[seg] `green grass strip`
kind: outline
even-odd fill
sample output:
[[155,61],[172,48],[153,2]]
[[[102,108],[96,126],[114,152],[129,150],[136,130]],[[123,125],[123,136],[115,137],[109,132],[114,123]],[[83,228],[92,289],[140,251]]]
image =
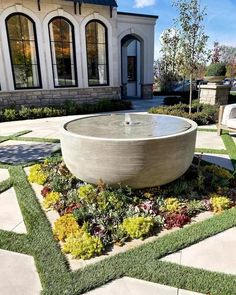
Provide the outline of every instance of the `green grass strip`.
[[205,128],[201,128],[201,127],[197,129],[197,131],[206,132],[217,132],[217,129]]
[[12,184],[11,178],[8,178],[8,179],[1,182],[0,185],[0,193],[1,193],[11,188]]
[[234,141],[231,136],[227,133],[226,132],[221,135],[221,136],[225,146],[229,155],[234,168],[235,170],[236,168],[236,146]]
[[60,143],[60,140],[58,139],[45,138],[31,137],[26,137],[22,136],[28,134],[32,132],[32,130],[24,130],[8,136],[0,136],[0,143],[3,142],[10,140],[20,141],[33,142],[38,142],[55,143]]
[[202,153],[217,154],[223,154],[228,155],[228,154],[227,150],[221,149],[220,150],[216,149],[201,148],[197,148],[196,147],[195,152]]
[[51,227],[41,207],[31,186],[27,180],[26,174],[21,167],[11,167],[9,170],[20,208],[22,213],[29,237],[28,238],[28,242],[30,246],[30,254],[34,256],[37,268],[44,288],[46,288],[60,279],[60,274],[65,273],[69,270],[66,259],[60,250],[58,244],[53,237]]
[[53,143],[60,143],[60,140],[58,139],[43,138],[29,137],[18,137],[14,139],[19,141],[34,142],[38,142]]
[[32,132],[32,130],[23,130],[25,131],[21,131],[14,134],[9,137],[14,137],[12,138],[22,136],[28,134]]
[[213,272],[201,269],[197,269],[176,264],[168,262],[163,262],[152,260],[154,261],[149,261],[143,264],[142,268],[137,268],[133,267],[129,272],[128,275],[135,278],[153,282],[170,286],[181,289],[185,289],[191,291],[200,292],[204,294],[219,295],[235,295],[236,287],[236,276],[221,273]]
[[0,136],[0,143],[2,143],[9,140],[9,137],[5,136]]

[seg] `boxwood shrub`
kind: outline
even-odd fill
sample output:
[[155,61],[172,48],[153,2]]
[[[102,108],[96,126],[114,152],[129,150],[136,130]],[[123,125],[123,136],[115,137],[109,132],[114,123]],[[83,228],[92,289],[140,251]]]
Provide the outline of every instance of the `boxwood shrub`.
[[132,109],[132,105],[131,101],[121,100],[109,100],[105,99],[95,103],[88,103],[78,104],[71,100],[66,100],[62,106],[35,107],[31,107],[21,106],[20,110],[15,107],[7,108],[0,110],[0,122],[9,121],[21,120],[28,119],[32,119],[49,117],[53,117],[69,115],[89,114],[90,113],[104,112],[124,110]]
[[219,107],[205,104],[199,104],[199,110],[197,113],[197,102],[194,102],[192,106],[192,112],[193,113],[189,114],[189,106],[186,104],[179,104],[171,106],[166,106],[154,107],[149,110],[149,113],[156,114],[161,114],[177,116],[181,117],[188,118],[194,121],[199,125],[207,125],[216,123],[218,118],[218,108]]

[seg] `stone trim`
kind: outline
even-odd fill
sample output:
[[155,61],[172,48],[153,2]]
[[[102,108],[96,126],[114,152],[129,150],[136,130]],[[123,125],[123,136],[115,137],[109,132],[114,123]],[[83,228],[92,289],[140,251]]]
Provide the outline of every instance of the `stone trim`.
[[152,99],[153,97],[153,84],[142,84],[141,87],[141,98],[146,99]]
[[200,88],[201,89],[200,96],[200,103],[202,103],[214,105],[218,104],[219,105],[224,105],[228,103],[228,99],[230,91],[230,87],[226,85],[219,85],[215,83],[209,83],[206,85],[201,85]]
[[103,99],[121,99],[121,92],[120,87],[90,87],[88,88],[69,88],[71,89],[65,88],[50,90],[25,90],[9,92],[0,92],[0,109],[8,107],[14,106],[18,108],[23,105],[26,106],[39,106],[62,105],[65,100],[71,100],[80,103],[96,102]]

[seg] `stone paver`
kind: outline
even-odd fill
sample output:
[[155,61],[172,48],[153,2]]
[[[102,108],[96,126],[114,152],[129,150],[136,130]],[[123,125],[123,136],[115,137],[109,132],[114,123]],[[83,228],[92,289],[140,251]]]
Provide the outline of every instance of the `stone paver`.
[[204,148],[213,149],[217,149],[222,150],[220,149],[225,149],[225,147],[221,137],[216,135],[218,134],[215,132],[210,132],[198,131],[197,133],[197,137],[196,148]]
[[8,163],[15,164],[32,162],[38,160],[44,159],[44,158],[49,156],[60,148],[60,144],[42,143],[27,144],[25,141],[23,145],[22,143],[17,141],[13,143],[12,142],[8,145],[6,145],[7,143],[3,146],[0,145],[0,162],[4,163]]
[[9,178],[9,173],[7,169],[1,169],[0,167],[0,182],[1,182]]
[[187,291],[183,290],[179,290],[176,288],[166,286],[140,280],[124,277],[124,278],[116,280],[99,288],[96,289],[85,294],[83,295],[125,295],[158,295],[180,295],[178,294],[185,295],[200,295],[202,294]]
[[203,125],[201,126],[200,124],[199,128],[204,129],[210,129],[217,130],[217,125],[215,124],[211,124],[213,125]]
[[0,294],[5,295],[39,295],[42,289],[38,274],[37,273],[33,257],[17,253],[9,252],[11,251],[0,250]]
[[[233,171],[234,169],[234,168],[231,161],[229,156],[228,155],[220,154],[212,154],[204,153],[202,156],[202,160],[206,161],[210,163],[215,164],[217,165]],[[196,153],[196,155],[199,155],[199,153]]]
[[236,228],[232,228],[198,243],[194,245],[184,249],[180,252],[169,255],[161,260],[177,263],[186,266],[190,266],[196,268],[202,268],[211,271],[221,272],[236,275],[236,253],[235,249],[236,239]]
[[9,231],[13,231],[19,233],[27,233],[27,231],[24,224],[23,219],[14,190],[13,188],[10,189],[0,194],[0,209],[1,207],[0,214],[0,229]]

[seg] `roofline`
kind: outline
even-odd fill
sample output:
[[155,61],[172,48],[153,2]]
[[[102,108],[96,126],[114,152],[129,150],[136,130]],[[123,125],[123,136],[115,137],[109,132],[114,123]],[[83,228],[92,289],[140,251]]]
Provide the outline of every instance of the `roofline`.
[[156,15],[142,14],[135,13],[125,12],[119,12],[118,10],[117,14],[120,15],[127,15],[140,17],[144,17],[157,19],[160,17]]

